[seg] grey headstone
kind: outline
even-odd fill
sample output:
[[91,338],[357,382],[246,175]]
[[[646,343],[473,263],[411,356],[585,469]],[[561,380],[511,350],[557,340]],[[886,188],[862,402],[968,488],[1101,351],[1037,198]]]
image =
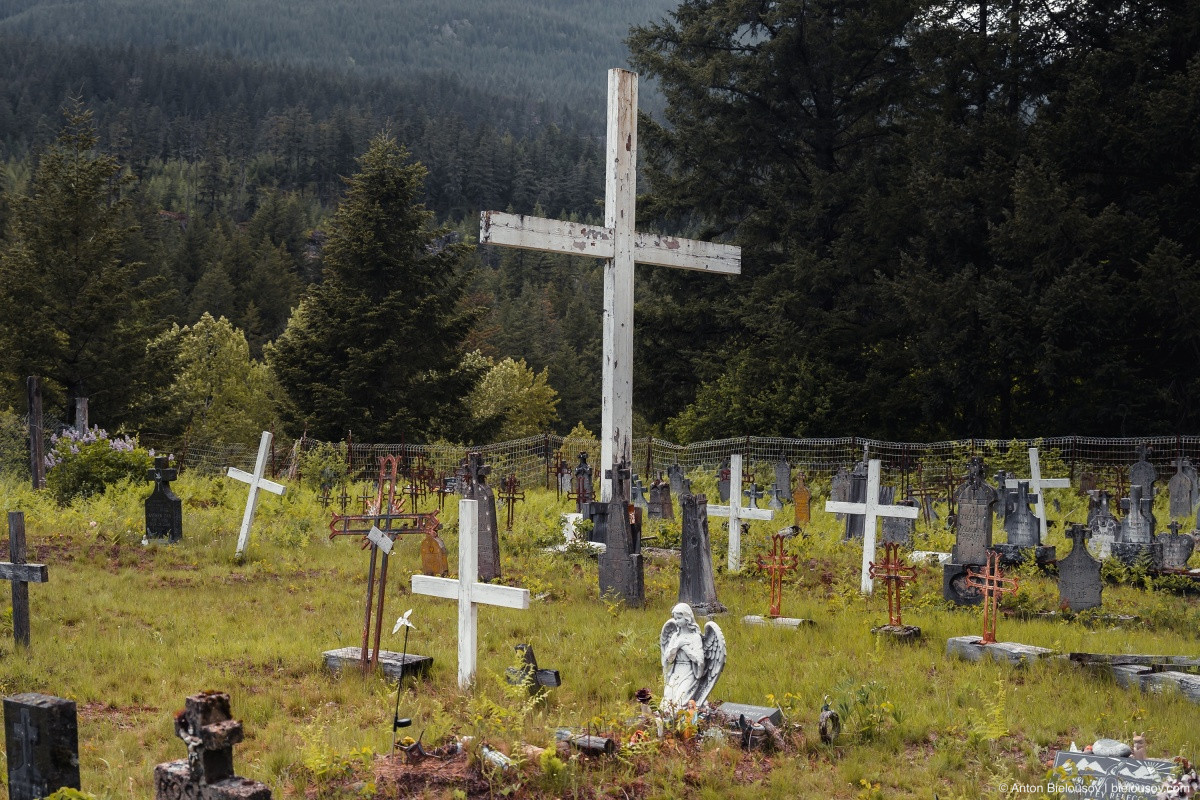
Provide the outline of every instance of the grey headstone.
[[752,724],[756,724],[765,719],[775,726],[780,727],[783,721],[782,710],[777,707],[768,707],[728,702],[724,702],[714,711],[728,725],[737,726],[739,716],[745,716],[746,720]]
[[1191,504],[1192,510],[1195,510],[1200,503],[1200,476],[1188,457],[1181,457],[1178,461],[1179,470],[1192,482],[1192,489]]
[[169,543],[175,543],[182,539],[182,501],[170,488],[170,482],[176,479],[177,471],[169,467],[168,457],[155,457],[155,467],[149,471],[148,478],[156,482],[153,491],[145,500],[145,541],[165,540]]
[[[881,521],[881,535],[882,543],[896,543],[907,549],[912,549],[915,526],[915,519],[892,517],[883,517]],[[908,499],[897,502],[895,498],[895,487],[881,487],[879,502],[883,504],[896,504],[917,508],[917,501]]]
[[996,505],[997,491],[984,480],[983,461],[977,457],[968,461],[968,478],[956,491],[957,509],[956,540],[952,553],[952,563],[960,565],[983,565],[987,563],[987,551],[992,545],[992,507]]
[[1055,773],[1061,771],[1066,777],[1054,779],[1054,785],[1061,787],[1058,791],[1063,797],[1092,798],[1099,800],[1132,800],[1136,798],[1155,797],[1175,765],[1170,761],[1150,759],[1115,758],[1090,753],[1061,750],[1055,755],[1054,766]]
[[1003,521],[1011,510],[1009,503],[1010,497],[1006,488],[1008,479],[1015,479],[1015,473],[1003,471],[999,471],[994,477],[996,485],[999,489],[997,501],[994,505],[994,512],[997,519]]
[[[609,594],[621,599],[630,607],[641,607],[645,602],[644,577],[640,538],[640,509],[630,507],[629,500],[631,474],[628,462],[622,462],[605,473],[611,479],[612,497],[604,515],[604,541],[606,548],[599,558],[599,588],[601,594]],[[602,503],[591,503],[593,510]],[[637,520],[631,520],[631,515],[635,516]]]
[[1164,569],[1185,569],[1195,547],[1195,540],[1192,535],[1179,533],[1177,529],[1177,523],[1173,523],[1174,530],[1169,533],[1162,534],[1157,537],[1156,543],[1161,549],[1161,558],[1160,567]]
[[228,694],[221,692],[204,692],[186,698],[184,710],[175,716],[175,731],[188,747],[188,759],[157,765],[154,772],[155,800],[271,800],[271,790],[264,784],[236,776],[234,768],[233,747],[244,740],[242,722],[232,719]]
[[730,462],[727,457],[721,464],[717,473],[717,479],[718,493],[722,504],[728,504],[730,495],[730,481],[731,475]]
[[727,610],[717,598],[711,552],[707,512],[707,499],[705,495],[684,494],[680,498],[682,521],[682,537],[679,593],[678,602],[685,602],[692,606],[694,613],[709,615]]
[[943,598],[957,605],[977,605],[982,601],[983,597],[979,589],[969,586],[967,582],[969,569],[977,565],[961,564],[950,562],[943,565]]
[[1095,517],[1102,514],[1111,514],[1111,496],[1108,491],[1101,489],[1088,490],[1089,499],[1087,520],[1089,525]]
[[671,494],[677,497],[683,495],[683,489],[684,471],[681,465],[675,463],[667,467],[667,474],[670,486]]
[[1196,489],[1193,478],[1184,471],[1182,462],[1187,459],[1177,459],[1177,471],[1168,482],[1169,502],[1169,513],[1172,518],[1181,518],[1190,516],[1195,509],[1193,501]]
[[477,501],[478,517],[478,578],[482,583],[500,577],[501,565],[496,506],[494,493],[485,480],[491,469],[490,465],[484,465],[481,453],[470,453],[469,458],[469,481],[464,497]]
[[81,789],[78,755],[78,735],[75,703],[70,700],[37,693],[24,693],[4,698],[5,733],[8,774],[8,795],[11,800],[33,800],[45,797],[64,787]]
[[791,492],[791,465],[785,458],[774,464],[774,488],[778,489],[780,494],[785,497],[789,496]]
[[784,506],[785,498],[778,484],[772,484],[768,492],[768,508],[774,510],[782,510]]
[[[832,479],[831,485],[830,500],[834,501],[847,502],[850,498],[850,474],[844,467],[840,467]],[[838,513],[835,518],[839,521],[843,519],[845,515]]]
[[1028,503],[1036,501],[1036,495],[1029,495],[1029,483],[1021,481],[1016,489],[1008,491],[1009,503],[1004,523],[1008,544],[1020,547],[1035,547],[1040,545],[1040,522],[1030,508]]
[[1156,523],[1151,510],[1152,496],[1146,496],[1145,487],[1139,484],[1130,485],[1129,497],[1122,500],[1121,505],[1125,513],[1118,536],[1118,541],[1122,543],[1147,544],[1153,541]]
[[649,490],[649,500],[647,506],[647,517],[651,519],[658,519],[675,520],[672,501],[672,488],[669,482],[665,481],[660,478],[651,483]]
[[[433,663],[432,657],[410,653],[399,653],[385,650],[381,650],[375,663],[376,668],[385,675],[398,680],[403,676],[421,677],[427,675]],[[337,673],[347,670],[358,673],[362,672],[361,646],[348,646],[328,651],[322,654],[325,666],[330,672]]]
[[631,488],[631,503],[639,508],[643,509],[647,509],[646,488],[638,477],[634,476]]
[[1071,552],[1063,559],[1058,562],[1059,578],[1060,605],[1064,605],[1074,611],[1100,607],[1102,602],[1102,583],[1100,575],[1101,564],[1087,552],[1086,541],[1090,532],[1087,526],[1074,524],[1068,528],[1068,534],[1074,543]]
[[752,508],[758,508],[758,501],[762,499],[764,495],[761,489],[757,484],[752,482],[749,488],[742,491],[748,502],[747,507]]
[[1087,548],[1091,554],[1102,561],[1111,555],[1112,545],[1116,542],[1120,527],[1120,523],[1112,514],[1109,509],[1109,494],[1103,490],[1095,490],[1089,493],[1091,498],[1089,503],[1088,524],[1091,533]]
[[[864,462],[856,464],[849,477],[849,502],[856,503],[865,503],[868,472],[868,464]],[[865,514],[846,514],[844,539],[863,538],[865,529]]]
[[1129,468],[1129,484],[1143,487],[1144,494],[1149,497],[1153,497],[1153,488],[1158,476],[1156,468],[1146,460],[1146,445],[1140,445],[1137,449],[1139,460]]

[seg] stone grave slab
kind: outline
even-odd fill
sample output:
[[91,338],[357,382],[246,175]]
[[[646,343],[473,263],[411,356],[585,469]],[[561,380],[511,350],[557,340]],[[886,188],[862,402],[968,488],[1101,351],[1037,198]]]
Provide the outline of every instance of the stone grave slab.
[[478,502],[478,552],[477,559],[479,580],[487,582],[500,577],[501,568],[496,501],[492,488],[487,483],[487,477],[491,471],[491,465],[484,464],[482,453],[474,452],[468,455],[468,467],[469,479],[464,498]]
[[1010,642],[997,642],[985,645],[981,644],[981,637],[975,636],[960,636],[947,639],[946,655],[959,657],[976,663],[986,657],[998,662],[1021,665],[1046,657],[1054,655],[1054,651],[1046,648]]
[[786,459],[782,459],[773,465],[774,475],[774,485],[783,495],[790,496],[791,488],[791,465]]
[[[387,676],[397,680],[405,676],[420,678],[427,675],[433,663],[432,657],[410,653],[404,654],[381,650],[378,655],[378,669]],[[323,652],[323,656],[325,667],[336,674],[350,667],[362,673],[361,647],[343,647]]]
[[1147,448],[1146,444],[1140,444],[1136,449],[1139,460],[1129,468],[1129,482],[1131,486],[1135,485],[1141,486],[1145,495],[1153,496],[1153,488],[1158,476],[1157,469],[1146,460]]
[[23,693],[4,698],[5,742],[8,772],[8,795],[11,800],[33,800],[44,797],[63,787],[81,789],[78,754],[78,735],[76,705],[72,700],[37,693]]
[[736,727],[740,716],[744,716],[748,722],[755,724],[765,720],[777,727],[782,726],[783,716],[781,708],[729,702],[724,702],[713,712],[728,725]]
[[1055,757],[1054,767],[1065,771],[1070,777],[1053,779],[1054,795],[1092,800],[1140,800],[1155,796],[1175,765],[1170,761],[1155,759],[1140,759],[1100,756],[1084,752],[1058,751]]
[[742,621],[746,624],[770,626],[791,629],[797,629],[803,626],[816,625],[815,620],[804,618],[780,617],[769,617],[758,615],[744,615]]

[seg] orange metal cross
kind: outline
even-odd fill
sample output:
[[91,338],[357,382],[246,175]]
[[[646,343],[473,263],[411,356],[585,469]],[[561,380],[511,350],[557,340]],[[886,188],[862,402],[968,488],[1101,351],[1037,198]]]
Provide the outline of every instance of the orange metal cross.
[[967,586],[981,590],[983,595],[984,633],[980,644],[996,643],[995,631],[1000,599],[1005,594],[1015,593],[1018,588],[1018,580],[1015,576],[1011,577],[1004,576],[999,566],[999,553],[989,550],[987,568],[972,568],[968,570]]
[[773,618],[781,616],[782,589],[782,580],[785,573],[794,572],[798,565],[798,557],[793,554],[786,554],[784,546],[785,540],[789,536],[779,533],[772,535],[772,550],[770,560],[765,561],[760,555],[756,560],[757,567],[770,575],[771,585],[771,596],[769,617]]
[[501,481],[501,489],[497,494],[497,498],[505,503],[507,512],[506,531],[511,532],[514,510],[516,502],[525,500],[525,495],[523,491],[518,491],[519,483],[515,473],[511,473]]
[[900,555],[898,543],[888,541],[885,545],[885,557],[882,563],[869,562],[869,574],[872,579],[878,578],[886,581],[888,594],[889,625],[902,628],[900,596],[904,584],[915,579],[915,568],[906,564]]

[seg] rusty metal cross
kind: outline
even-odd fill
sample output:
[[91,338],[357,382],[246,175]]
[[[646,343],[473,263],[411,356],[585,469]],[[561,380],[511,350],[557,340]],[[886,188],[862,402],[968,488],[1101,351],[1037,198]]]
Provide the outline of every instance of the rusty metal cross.
[[1000,599],[1005,594],[1015,593],[1018,588],[1018,579],[1014,576],[1005,576],[999,567],[999,552],[988,550],[988,565],[983,568],[972,568],[968,570],[967,586],[981,590],[983,597],[983,611],[984,631],[980,644],[996,643],[995,631]]
[[497,494],[497,498],[506,504],[506,531],[511,532],[515,505],[519,501],[524,501],[525,495],[523,491],[518,491],[519,483],[515,473],[511,473],[501,481],[500,490]]
[[772,549],[770,559],[765,561],[760,555],[756,560],[756,565],[760,570],[769,574],[771,583],[771,597],[769,613],[768,617],[775,618],[781,616],[782,588],[783,576],[787,573],[794,572],[798,566],[798,557],[794,554],[786,554],[785,549],[785,541],[791,534],[775,533],[772,537]]
[[905,563],[899,552],[899,543],[889,542],[885,544],[884,560],[879,563],[871,562],[869,566],[870,577],[884,580],[887,584],[889,619],[889,625],[902,628],[901,609],[901,592],[904,584],[915,579],[916,572],[915,568]]

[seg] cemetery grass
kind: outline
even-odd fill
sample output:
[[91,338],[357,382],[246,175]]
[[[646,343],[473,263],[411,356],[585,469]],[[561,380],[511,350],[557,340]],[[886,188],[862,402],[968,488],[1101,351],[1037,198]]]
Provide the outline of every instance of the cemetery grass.
[[[428,682],[406,683],[399,707],[428,747],[454,736],[474,737],[454,786],[405,782],[403,791],[421,796],[612,797],[1000,797],[999,785],[1043,783],[1053,749],[1145,731],[1152,757],[1195,756],[1197,707],[1175,694],[1140,694],[1058,661],[1022,667],[954,661],[944,655],[946,637],[980,633],[980,611],[951,609],[942,602],[940,571],[926,566],[904,594],[904,622],[922,627],[924,640],[909,646],[882,641],[870,629],[887,621],[885,591],[865,599],[858,595],[860,549],[839,543],[838,524],[814,502],[813,523],[790,548],[800,556],[800,570],[785,583],[783,613],[817,621],[797,631],[744,626],[741,615],[765,613],[769,588],[761,575],[724,573],[725,535],[717,519],[711,524],[719,596],[731,612],[718,618],[728,642],[729,660],[712,699],[783,706],[786,751],[743,754],[732,735],[724,744],[686,728],[626,748],[618,759],[527,757],[521,745],[552,747],[559,726],[619,737],[625,744],[640,726],[637,689],[661,693],[658,635],[678,592],[678,560],[659,553],[646,559],[646,608],[630,609],[597,595],[597,561],[583,551],[549,555],[540,548],[560,541],[558,515],[567,508],[550,492],[533,490],[517,509],[513,534],[501,531],[504,583],[527,587],[534,599],[528,611],[481,607],[478,678],[472,695],[456,689],[456,604],[408,593],[409,577],[419,566],[418,540],[403,538],[391,560],[383,646],[399,652],[402,635],[389,635],[396,616],[413,607],[409,650],[436,659]],[[328,515],[311,489],[293,484],[284,498],[263,498],[244,563],[232,559],[246,492],[229,481],[185,475],[174,487],[184,501],[184,541],[173,546],[141,546],[143,485],[125,485],[62,509],[12,479],[2,482],[7,508],[25,511],[31,561],[48,563],[50,583],[31,585],[32,648],[15,652],[7,602],[0,651],[0,688],[6,694],[31,691],[67,697],[78,703],[82,788],[100,798],[151,798],[153,765],[186,755],[171,723],[185,696],[204,690],[227,690],[247,737],[234,751],[237,773],[269,783],[277,797],[396,797],[405,768],[387,760],[396,683],[380,676],[330,675],[322,668],[322,651],[360,643],[368,555],[349,537],[327,538]],[[1136,621],[1113,622],[1093,613],[1044,620],[1035,613],[1058,608],[1054,581],[1023,570],[1021,591],[999,623],[999,639],[1071,651],[1196,655],[1200,608],[1196,596],[1127,585],[1106,585],[1104,612],[1136,615]],[[536,702],[502,680],[518,642],[533,644],[541,666],[561,670],[564,685]],[[833,746],[820,743],[816,720],[826,694],[842,714],[844,733]],[[476,767],[480,741],[512,755],[519,767],[504,774]],[[779,523],[755,522],[743,546],[750,563]],[[647,522],[648,547],[678,541],[679,523]],[[950,535],[918,522],[918,548],[946,550]],[[453,571],[456,558],[456,509],[451,501],[442,516]],[[1082,520],[1083,500],[1062,491],[1063,514]],[[1069,548],[1058,526],[1049,537],[1062,557]]]

